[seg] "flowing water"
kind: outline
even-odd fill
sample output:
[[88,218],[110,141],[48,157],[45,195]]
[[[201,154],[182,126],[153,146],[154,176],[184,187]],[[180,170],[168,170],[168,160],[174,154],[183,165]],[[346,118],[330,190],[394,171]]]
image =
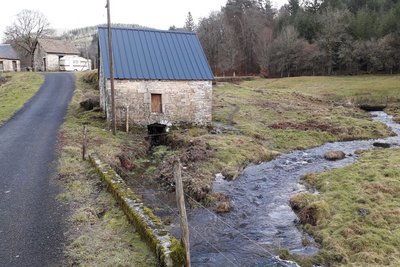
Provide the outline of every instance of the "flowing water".
[[[287,248],[293,253],[308,255],[314,255],[318,250],[314,245],[304,246],[303,242],[304,238],[313,241],[296,227],[297,218],[287,203],[292,195],[305,190],[298,182],[301,176],[307,173],[318,173],[329,169],[342,167],[352,164],[358,157],[353,153],[357,150],[373,148],[373,142],[383,142],[398,146],[400,142],[400,125],[393,122],[392,117],[383,112],[371,112],[374,116],[373,120],[384,123],[390,127],[397,136],[379,140],[370,140],[328,143],[319,147],[302,151],[296,151],[279,157],[274,160],[257,165],[247,167],[238,179],[230,182],[217,177],[213,187],[214,192],[223,192],[230,197],[234,208],[232,212],[221,215],[214,215],[203,209],[194,209],[189,214],[189,224],[195,229],[191,231],[191,249],[193,266],[294,266],[293,263],[284,262],[275,257],[273,253],[277,248]],[[324,153],[332,150],[340,150],[346,153],[346,158],[338,161],[328,161],[323,158]],[[210,244],[206,243],[201,237],[207,239]],[[224,254],[218,253],[216,248]]]
[[[313,255],[319,251],[315,245],[303,245],[305,238],[313,244],[312,238],[306,235],[296,227],[297,217],[287,203],[292,195],[305,190],[299,183],[300,176],[309,173],[319,173],[334,168],[340,168],[351,164],[357,159],[356,150],[372,148],[374,142],[390,143],[394,147],[398,147],[400,142],[400,125],[393,122],[392,117],[383,112],[371,112],[374,116],[373,120],[384,123],[390,127],[397,136],[376,140],[369,140],[328,143],[318,147],[302,151],[295,151],[289,154],[282,155],[271,161],[247,167],[239,178],[234,181],[227,181],[218,176],[213,187],[214,192],[223,192],[232,199],[233,211],[221,215],[217,215],[202,208],[191,209],[188,214],[190,229],[192,266],[295,266],[297,264],[280,260],[274,253],[279,248],[284,248],[293,253],[305,255]],[[328,161],[323,158],[324,153],[332,150],[340,150],[346,153],[345,159],[337,161]],[[172,227],[171,231],[177,233],[176,227]]]

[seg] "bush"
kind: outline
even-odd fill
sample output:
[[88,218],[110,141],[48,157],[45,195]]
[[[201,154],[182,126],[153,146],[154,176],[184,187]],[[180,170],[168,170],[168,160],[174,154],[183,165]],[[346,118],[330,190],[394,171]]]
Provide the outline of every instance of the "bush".
[[4,82],[5,84],[7,80],[6,79],[6,78],[0,75],[0,85],[4,84]]
[[94,70],[87,72],[82,76],[82,80],[86,83],[91,84],[94,89],[98,90],[99,89],[98,82],[99,84],[98,76],[98,72],[97,70]]

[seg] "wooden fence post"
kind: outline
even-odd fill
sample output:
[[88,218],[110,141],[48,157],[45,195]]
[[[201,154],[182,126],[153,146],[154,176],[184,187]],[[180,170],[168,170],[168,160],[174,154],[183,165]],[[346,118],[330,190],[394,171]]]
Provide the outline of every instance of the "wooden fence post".
[[186,252],[186,267],[190,267],[191,266],[190,259],[190,249],[189,234],[189,230],[186,211],[182,179],[181,174],[181,166],[180,161],[178,158],[174,160],[174,173],[175,183],[176,197],[179,210],[180,221],[181,233],[181,240],[185,248]]
[[82,160],[86,160],[87,141],[87,123],[85,123],[87,122],[83,123],[83,133],[82,150]]
[[126,119],[125,117],[126,121],[126,133],[129,133],[129,107],[127,104],[126,109],[126,117],[125,115]]

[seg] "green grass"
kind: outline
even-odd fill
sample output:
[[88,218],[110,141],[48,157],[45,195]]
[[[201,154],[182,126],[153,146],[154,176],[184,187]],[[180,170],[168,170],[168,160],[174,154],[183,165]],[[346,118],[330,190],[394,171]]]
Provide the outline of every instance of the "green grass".
[[381,96],[387,97],[393,100],[400,100],[400,95],[397,93],[400,89],[400,75],[360,75],[358,76],[306,76],[290,78],[274,79],[259,79],[254,81],[244,82],[243,85],[255,88],[265,88],[278,90],[282,91],[301,92],[308,95],[315,96],[319,96],[333,100],[343,100],[348,101],[358,97],[370,97],[378,99],[380,102]]
[[66,234],[68,241],[65,251],[66,259],[65,265],[72,266],[157,266],[156,259],[125,216],[111,195],[104,187],[100,179],[88,162],[81,160],[82,122],[89,122],[89,152],[98,151],[110,163],[115,165],[117,161],[115,155],[121,152],[122,148],[127,145],[133,145],[138,138],[130,134],[118,133],[117,137],[113,136],[101,112],[84,111],[79,107],[79,103],[88,97],[97,95],[98,91],[93,90],[90,86],[82,82],[81,74],[77,74],[77,88],[69,109],[68,114],[60,132],[59,143],[60,149],[59,168],[59,180],[65,189],[63,193],[58,196],[58,200],[64,203],[68,203],[71,210],[68,219],[70,228]]
[[320,253],[314,258],[308,260],[308,266],[312,262],[332,266],[342,265],[349,266],[400,266],[400,150],[390,150],[377,149],[361,152],[359,160],[354,164],[345,168],[332,170],[316,175],[309,175],[305,178],[309,185],[317,189],[322,194],[304,198],[301,194],[292,198],[304,208],[322,201],[327,204],[329,212],[324,214],[314,226],[306,223],[302,226],[312,234],[322,246]]
[[4,84],[0,86],[0,125],[7,121],[13,114],[23,107],[23,106],[38,90],[44,81],[44,77],[40,73],[26,72],[20,72],[16,73],[12,73],[2,74],[9,80]]
[[253,81],[243,83],[244,86],[248,86],[254,88],[267,88],[273,90],[292,92],[299,92],[311,96],[317,96],[327,100],[334,101],[345,104],[363,104],[372,102],[376,104],[383,103],[388,103],[387,113],[388,112],[396,116],[396,120],[400,122],[400,75],[361,75],[357,76],[332,76],[326,77],[322,76],[316,77],[315,76],[309,77],[306,76],[300,77],[277,79],[270,79],[266,80],[260,79]]
[[[332,85],[332,77],[303,77],[274,80],[274,81],[262,79],[246,82],[241,85],[229,85],[215,88],[214,93],[215,99],[214,120],[227,124],[231,123],[245,135],[257,139],[267,148],[285,152],[295,149],[303,149],[319,145],[331,141],[375,138],[388,135],[388,131],[384,125],[371,122],[369,114],[360,110],[352,105],[343,105],[339,102],[333,102],[341,93],[335,89],[339,84]],[[393,97],[400,94],[400,87],[393,86],[392,78],[387,81],[382,79],[382,86],[387,85],[389,89],[385,92],[391,92],[391,103],[398,103],[400,100]],[[354,89],[350,88],[347,92],[346,99],[350,100],[359,91]],[[341,82],[342,88],[352,83],[358,84],[359,79]],[[362,80],[375,80],[376,77],[365,76]],[[238,107],[239,111],[232,116],[232,112]],[[400,76],[394,76],[400,84]],[[331,92],[329,98],[326,97],[326,92]]]
[[[198,128],[173,130],[173,139],[180,144],[188,144],[192,141],[199,143],[204,143],[211,148],[212,152],[207,160],[192,162],[183,173],[183,179],[190,180],[191,189],[201,190],[211,186],[215,174],[220,172],[229,178],[235,178],[246,165],[271,159],[277,152],[284,153],[298,149],[305,149],[318,146],[327,142],[386,137],[392,133],[384,124],[372,122],[370,114],[356,107],[355,99],[359,96],[365,94],[370,97],[387,96],[391,113],[398,114],[398,108],[400,101],[400,76],[362,76],[352,77],[306,77],[275,79],[259,79],[244,82],[238,85],[232,84],[226,84],[218,85],[213,88],[213,121],[236,128],[236,132],[220,134],[212,134]],[[177,147],[177,155],[183,155],[187,154],[187,145]]]
[[[103,190],[99,190],[97,181],[86,164],[79,161],[82,123],[89,122],[89,150],[96,151],[109,163],[117,169],[121,166],[116,156],[123,153],[133,162],[135,167],[131,174],[136,179],[157,179],[162,172],[164,179],[171,178],[171,158],[178,156],[187,159],[184,163],[183,177],[187,191],[197,198],[206,200],[216,173],[221,172],[228,178],[235,178],[246,165],[272,159],[277,153],[285,153],[293,150],[313,147],[332,141],[387,137],[391,132],[384,124],[372,122],[370,114],[355,107],[361,98],[377,103],[382,97],[388,100],[387,112],[399,117],[400,76],[351,76],[345,77],[306,77],[275,79],[259,79],[238,85],[226,84],[214,87],[213,113],[214,121],[236,128],[232,132],[213,134],[206,129],[197,127],[173,129],[169,137],[172,146],[157,147],[150,156],[144,141],[145,130],[133,128],[129,135],[120,131],[113,137],[101,112],[83,111],[78,107],[80,101],[98,92],[77,78],[78,87],[61,133],[62,155],[60,162],[61,177],[68,190],[58,198],[73,204],[74,210],[69,220],[79,231],[71,230],[69,235],[71,242],[67,249],[68,259],[84,265],[112,265],[118,261],[113,255],[109,255],[100,245],[104,239],[110,239],[111,244],[124,253],[131,250],[132,255],[150,255],[141,249],[143,244],[135,237],[131,237],[129,242],[120,242],[120,233],[132,232],[132,228],[116,219],[104,220],[118,214],[112,199],[103,200]],[[364,152],[359,163],[353,166],[319,175],[308,175],[305,180],[323,193],[319,196],[307,196],[296,200],[299,206],[312,214],[304,213],[304,229],[312,233],[323,248],[317,256],[303,261],[305,266],[317,263],[329,265],[342,264],[368,266],[399,263],[398,251],[393,249],[398,244],[399,231],[396,226],[399,222],[398,200],[400,193],[387,190],[397,188],[400,152],[396,150]],[[92,252],[90,245],[103,252],[100,263],[91,258]],[[360,208],[369,210],[365,218],[357,215]],[[153,259],[139,257],[140,262],[154,263]],[[103,212],[105,206],[110,215],[93,216]],[[117,259],[132,259],[127,256],[118,255]],[[116,232],[104,232],[105,228]],[[387,241],[383,240],[387,234]]]

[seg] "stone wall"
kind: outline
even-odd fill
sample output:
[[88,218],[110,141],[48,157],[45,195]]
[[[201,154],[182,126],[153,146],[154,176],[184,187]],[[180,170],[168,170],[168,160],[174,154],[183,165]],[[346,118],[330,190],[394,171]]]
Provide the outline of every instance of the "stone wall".
[[[68,55],[66,54],[61,53],[55,54],[49,54],[44,51],[40,45],[38,45],[34,55],[34,70],[37,71],[59,71],[60,69],[59,62],[59,58],[63,56]],[[46,70],[43,61],[44,57],[46,60]]]
[[153,251],[157,257],[159,262],[159,266],[172,267],[185,266],[186,260],[186,256],[184,248],[181,243],[174,237],[166,229],[158,217],[156,217],[150,209],[144,206],[142,201],[133,192],[127,185],[123,179],[107,164],[103,163],[96,154],[89,155],[89,157],[92,164],[101,176],[103,180],[106,184],[109,190],[122,208],[128,218],[134,225],[136,230],[142,237]]
[[43,58],[45,58],[47,54],[44,52],[40,45],[38,45],[35,51],[34,56],[34,65],[33,67],[35,71],[44,71],[43,60]]
[[[115,88],[116,110],[117,122],[121,124],[125,123],[126,113],[126,106],[130,107],[128,115],[130,124],[148,125],[153,123],[170,124],[174,125],[184,123],[190,123],[204,125],[211,123],[212,117],[212,81],[159,81],[155,80],[147,81],[125,80],[115,80]],[[111,104],[110,81],[103,83],[102,74],[100,74],[99,84],[100,88],[101,104],[102,108],[106,111],[107,118],[111,119]],[[151,94],[161,94],[162,101],[162,113],[157,113],[151,112]]]
[[0,57],[0,62],[2,62],[3,67],[2,71],[0,68],[0,73],[1,71],[8,72],[13,72],[14,70],[13,65],[13,61],[16,61],[17,67],[17,71],[20,71],[20,60],[5,59],[1,59]]
[[60,70],[59,61],[59,56],[63,56],[64,55],[51,54],[47,54],[47,58],[46,56],[47,62],[47,71],[58,71]]

